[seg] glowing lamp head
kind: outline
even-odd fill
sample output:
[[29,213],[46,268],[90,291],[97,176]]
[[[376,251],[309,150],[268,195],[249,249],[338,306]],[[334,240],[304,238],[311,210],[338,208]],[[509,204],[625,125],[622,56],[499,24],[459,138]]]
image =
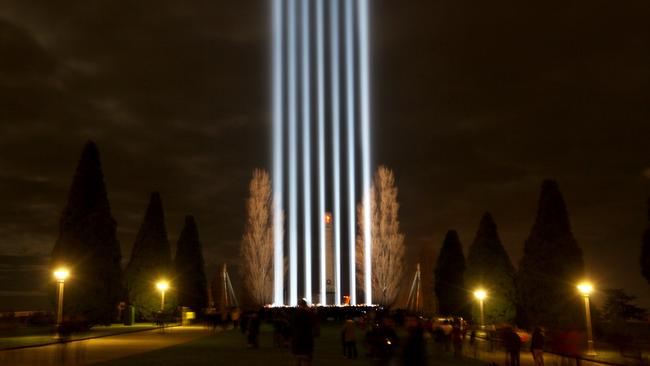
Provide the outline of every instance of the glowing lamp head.
[[331,225],[332,219],[332,215],[329,213],[328,212],[325,216],[325,223],[329,225],[330,223]]
[[577,287],[581,294],[585,296],[587,296],[593,291],[593,287],[591,283],[585,282],[578,284]]
[[66,280],[69,275],[69,271],[65,268],[57,268],[53,273],[54,276],[57,281],[62,282]]
[[157,289],[161,291],[165,291],[169,288],[169,284],[168,282],[163,280],[164,281],[159,281],[156,285]]
[[483,300],[487,297],[487,293],[486,291],[482,289],[477,289],[479,290],[474,291],[474,297],[479,300]]

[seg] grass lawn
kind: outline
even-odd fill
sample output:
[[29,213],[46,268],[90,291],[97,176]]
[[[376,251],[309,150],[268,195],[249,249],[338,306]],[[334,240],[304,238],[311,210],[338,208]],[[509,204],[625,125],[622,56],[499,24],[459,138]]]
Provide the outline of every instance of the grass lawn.
[[[54,331],[52,327],[20,327],[14,331],[0,335],[0,350],[9,348],[27,346],[48,344],[54,342]],[[87,332],[74,333],[69,339],[82,339],[92,337],[104,336],[130,332],[156,328],[150,323],[141,323],[130,326],[126,326],[121,324],[117,324],[109,326],[96,326],[92,328]]]
[[[246,349],[244,336],[238,331],[231,330],[212,335],[187,343],[150,352],[135,355],[98,364],[104,366],[180,365],[184,366],[207,365],[217,365],[238,366],[242,365],[287,366],[294,366],[295,362],[288,349],[272,348],[272,333],[269,327],[263,327],[260,339],[260,349]],[[322,326],[320,337],[316,340],[316,344],[313,365],[322,365],[343,366],[368,365],[363,346],[359,347],[359,358],[355,360],[344,359],[342,355],[339,335],[340,327],[336,325]],[[460,365],[482,365],[482,363],[468,359],[458,360],[449,355],[433,355],[433,348],[429,348],[429,365],[451,366]]]

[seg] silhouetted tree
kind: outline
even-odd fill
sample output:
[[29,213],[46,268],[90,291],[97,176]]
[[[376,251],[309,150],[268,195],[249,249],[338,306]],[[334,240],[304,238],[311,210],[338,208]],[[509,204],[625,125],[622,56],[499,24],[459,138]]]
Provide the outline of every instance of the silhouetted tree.
[[[514,280],[515,276],[515,270],[506,251],[501,242],[497,231],[497,227],[490,213],[485,213],[482,219],[474,241],[469,249],[467,259],[467,269],[465,273],[465,282],[471,291],[481,287],[488,292],[489,297],[484,308],[485,321],[489,324],[502,323],[511,323],[515,317],[515,301],[516,293]],[[473,319],[479,319],[478,307],[474,306]]]
[[108,324],[113,321],[117,303],[125,297],[122,285],[121,260],[121,250],[116,234],[116,223],[112,216],[107,195],[97,147],[94,142],[88,141],[84,148],[74,176],[67,203],[60,220],[58,237],[52,253],[52,266],[68,266],[71,276],[65,288],[65,314],[81,316],[92,324]]
[[649,224],[643,235],[642,244],[641,257],[640,261],[641,263],[641,271],[643,276],[649,284],[650,282],[650,200],[648,200],[648,213],[647,211],[648,216]]
[[441,315],[467,316],[468,293],[465,287],[464,275],[465,269],[465,259],[461,242],[456,231],[450,229],[447,233],[439,254],[435,269],[434,285],[435,291],[438,301],[438,310]]
[[[150,320],[155,312],[160,311],[160,294],[156,288],[156,282],[163,278],[169,281],[173,278],[172,268],[171,249],[168,241],[163,208],[159,192],[153,192],[143,221],[138,233],[132,250],[131,257],[126,269],[126,276],[130,302],[135,306],[140,317]],[[170,310],[176,308],[172,290],[165,293],[165,310]],[[172,288],[176,287],[176,283],[171,283]]]
[[193,216],[188,215],[185,219],[185,223],[178,241],[176,255],[174,261],[176,278],[174,282],[177,290],[178,301],[179,305],[188,307],[200,314],[207,305],[207,282],[204,267],[204,260],[197,225]]
[[518,323],[523,326],[540,325],[550,326],[569,323],[578,324],[581,320],[579,297],[576,292],[575,285],[584,276],[584,264],[581,250],[573,236],[565,203],[557,183],[551,180],[545,180],[542,185],[536,220],[525,243],[523,256],[520,262],[517,278],[518,296]]
[[633,304],[637,297],[626,294],[623,289],[604,289],[605,299],[602,309],[602,315],[605,320],[616,322],[624,322],[630,320],[645,320],[647,314],[646,310]]

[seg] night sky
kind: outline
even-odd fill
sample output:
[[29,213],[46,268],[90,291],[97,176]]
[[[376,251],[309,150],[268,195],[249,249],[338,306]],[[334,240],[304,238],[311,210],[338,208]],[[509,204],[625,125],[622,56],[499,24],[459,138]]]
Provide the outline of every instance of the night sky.
[[[374,160],[395,170],[400,193],[402,226],[411,253],[439,250],[446,229],[457,229],[466,250],[471,243],[483,211],[492,212],[513,263],[517,264],[535,215],[540,185],[544,177],[557,179],[568,206],[575,236],[585,253],[586,265],[598,287],[623,287],[650,306],[650,286],[641,278],[638,261],[642,231],[647,227],[646,203],[650,190],[650,4],[644,0],[614,1],[546,1],[535,4],[520,1],[372,0],[373,134]],[[0,0],[0,308],[33,308],[47,304],[43,295],[48,285],[47,258],[57,237],[59,220],[82,146],[90,138],[99,145],[113,215],[117,221],[123,257],[127,260],[151,190],[162,192],[170,241],[174,247],[186,213],[197,216],[209,276],[220,261],[236,262],[245,220],[244,204],[253,167],[270,167],[269,7],[265,0],[177,1],[46,1]]]

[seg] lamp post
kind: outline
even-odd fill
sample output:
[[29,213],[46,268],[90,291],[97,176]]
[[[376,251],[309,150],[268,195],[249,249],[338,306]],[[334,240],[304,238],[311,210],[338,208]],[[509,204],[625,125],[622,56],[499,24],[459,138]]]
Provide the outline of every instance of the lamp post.
[[56,325],[57,333],[56,338],[61,337],[59,332],[62,321],[63,309],[63,304],[64,284],[65,280],[69,275],[69,271],[65,268],[58,268],[52,273],[57,281],[58,285],[58,292]]
[[587,355],[591,356],[595,356],[596,354],[594,347],[591,319],[590,308],[590,300],[589,295],[593,290],[593,286],[587,282],[582,282],[577,287],[580,292],[583,296],[584,300],[586,316],[587,336],[587,343],[588,347],[587,351]]
[[481,289],[477,289],[474,293],[474,297],[479,301],[480,315],[480,328],[484,328],[485,325],[484,320],[484,300],[487,296],[487,292],[485,290]]
[[164,311],[165,292],[169,287],[168,281],[162,280],[156,284],[156,286],[161,292],[161,305],[160,310],[161,312]]

